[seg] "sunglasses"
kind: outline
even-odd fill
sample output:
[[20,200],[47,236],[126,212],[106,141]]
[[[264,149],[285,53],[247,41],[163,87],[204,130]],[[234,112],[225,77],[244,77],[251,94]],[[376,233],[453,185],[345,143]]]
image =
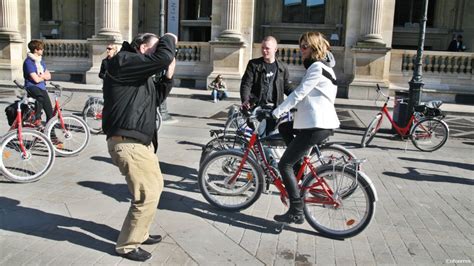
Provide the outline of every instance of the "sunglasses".
[[307,44],[300,44],[300,48],[301,50],[305,50],[309,48],[309,45]]
[[113,50],[113,48],[107,47],[106,50],[110,50],[108,51]]

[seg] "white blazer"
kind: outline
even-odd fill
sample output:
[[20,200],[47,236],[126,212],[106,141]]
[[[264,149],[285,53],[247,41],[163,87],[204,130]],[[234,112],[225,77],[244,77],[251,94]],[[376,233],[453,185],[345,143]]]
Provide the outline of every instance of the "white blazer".
[[324,69],[331,74],[334,79],[337,79],[332,68],[325,65],[324,63],[317,61],[312,64],[307,70],[300,84],[273,112],[274,117],[279,117],[284,113],[293,108],[297,109],[294,119],[294,128],[298,129],[313,128],[332,129],[338,128],[340,124],[334,105],[337,92],[337,86],[333,84],[331,80],[322,75],[322,70]]

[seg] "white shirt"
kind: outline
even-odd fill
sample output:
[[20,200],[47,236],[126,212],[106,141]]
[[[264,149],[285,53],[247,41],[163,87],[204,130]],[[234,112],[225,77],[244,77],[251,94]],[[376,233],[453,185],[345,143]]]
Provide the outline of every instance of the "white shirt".
[[314,62],[307,70],[299,86],[272,112],[275,117],[279,117],[284,113],[293,108],[297,109],[294,120],[294,129],[314,128],[331,129],[338,128],[340,124],[334,105],[337,92],[337,86],[331,83],[333,82],[321,74],[324,68],[335,79],[335,74],[333,69],[320,62]]

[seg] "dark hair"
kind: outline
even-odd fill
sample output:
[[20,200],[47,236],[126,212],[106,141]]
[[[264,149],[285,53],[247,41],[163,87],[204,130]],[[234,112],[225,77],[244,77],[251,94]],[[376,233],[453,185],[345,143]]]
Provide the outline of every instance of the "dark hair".
[[134,37],[134,38],[131,44],[132,48],[137,49],[139,49],[141,44],[148,44],[153,38],[157,38],[158,40],[158,36],[156,34],[150,33],[141,33]]
[[42,41],[38,40],[33,40],[28,43],[28,48],[32,54],[33,53],[35,52],[35,50],[39,50],[44,49],[44,43]]
[[222,81],[222,75],[220,74],[218,74],[214,80],[214,82],[217,82],[220,78]]

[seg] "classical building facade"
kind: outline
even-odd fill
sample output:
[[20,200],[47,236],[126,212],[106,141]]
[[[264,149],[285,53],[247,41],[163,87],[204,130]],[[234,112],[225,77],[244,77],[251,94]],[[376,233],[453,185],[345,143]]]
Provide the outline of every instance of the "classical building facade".
[[[260,56],[260,40],[267,35],[274,35],[279,41],[279,57],[288,63],[293,81],[297,84],[304,73],[297,43],[300,34],[307,31],[319,31],[324,33],[330,41],[337,61],[336,70],[339,88],[338,97],[362,99],[372,99],[376,82],[388,90],[407,89],[412,73],[418,40],[419,25],[423,1],[418,0],[187,0],[0,0],[0,80],[22,79],[21,67],[27,51],[26,45],[32,39],[43,38],[46,44],[45,59],[54,79],[72,80],[93,84],[100,84],[97,74],[107,44],[128,41],[139,32],[159,32],[162,27],[179,35],[177,73],[178,85],[205,88],[207,83],[218,74],[222,74],[232,90],[237,90],[248,60]],[[474,0],[429,0],[428,18],[425,45],[423,73],[425,87],[424,98],[428,99],[433,92],[437,97],[448,101],[459,101],[474,94],[474,84],[472,75],[474,35]],[[447,52],[448,45],[456,35],[463,35],[465,52]]]

